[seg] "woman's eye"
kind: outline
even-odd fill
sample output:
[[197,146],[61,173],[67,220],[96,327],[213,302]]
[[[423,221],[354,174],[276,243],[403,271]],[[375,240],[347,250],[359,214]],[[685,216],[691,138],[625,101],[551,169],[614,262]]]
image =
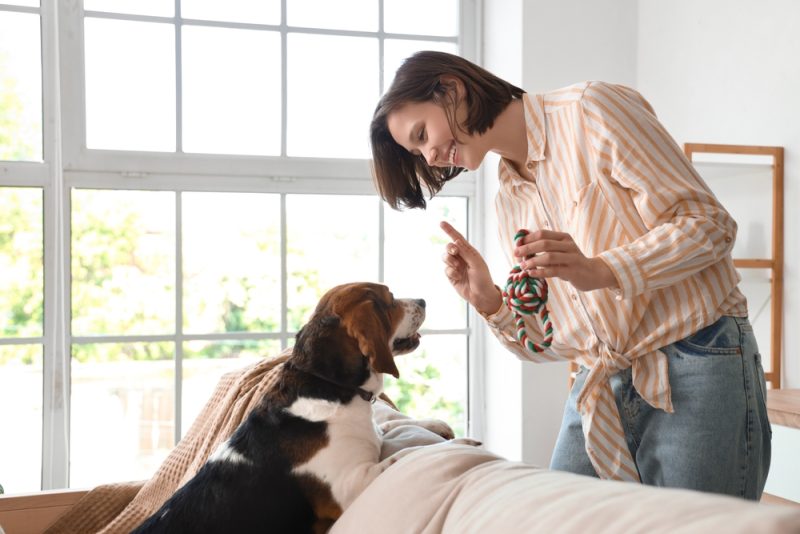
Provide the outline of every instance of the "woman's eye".
[[420,141],[424,141],[425,135],[425,129],[424,128],[419,130],[418,139]]

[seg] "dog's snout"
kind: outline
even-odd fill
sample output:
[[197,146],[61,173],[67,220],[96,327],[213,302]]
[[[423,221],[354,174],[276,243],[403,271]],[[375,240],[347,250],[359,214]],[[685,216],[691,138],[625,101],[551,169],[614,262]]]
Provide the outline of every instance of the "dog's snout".
[[424,299],[415,299],[414,302],[419,306],[424,309],[426,307],[426,303]]

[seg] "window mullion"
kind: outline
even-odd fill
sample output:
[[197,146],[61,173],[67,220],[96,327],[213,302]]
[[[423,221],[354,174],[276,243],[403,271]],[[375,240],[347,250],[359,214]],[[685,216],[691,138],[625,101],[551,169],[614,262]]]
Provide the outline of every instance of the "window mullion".
[[42,70],[44,155],[47,172],[47,184],[43,187],[44,227],[44,297],[43,368],[42,460],[41,489],[61,488],[68,486],[69,444],[69,400],[70,366],[69,317],[70,302],[69,287],[69,197],[63,182],[60,119],[62,110],[59,80],[60,43],[57,42],[60,28],[61,15],[58,2],[43,2],[41,9]]
[[174,442],[179,443],[182,433],[182,401],[183,379],[183,287],[182,226],[182,205],[183,196],[181,192],[175,192],[175,199],[176,204],[175,209],[175,256],[176,260],[175,271],[175,331],[176,335],[174,343],[175,361],[174,392]]
[[287,29],[287,17],[286,13],[287,5],[287,0],[281,0],[281,22],[280,26],[281,42],[281,135],[281,144],[280,153],[281,157],[285,157],[287,153],[287,131],[288,119],[287,110],[288,98],[287,94],[288,80],[288,74],[287,61],[288,57],[287,46],[288,41],[286,27]]
[[180,0],[175,0],[175,18],[174,22],[175,30],[175,56],[176,110],[176,153],[183,153],[182,140],[182,113],[183,115],[182,105],[182,25]]
[[[84,76],[85,68],[84,62],[83,15],[82,0],[52,0],[55,7],[54,15],[56,27],[52,30],[58,39],[58,70],[60,105],[59,111],[61,139],[58,144],[61,150],[64,169],[80,167],[80,160],[85,149],[86,130],[85,117]],[[42,4],[50,6],[50,1]]]
[[288,345],[288,274],[287,270],[288,266],[287,258],[288,246],[287,216],[286,209],[286,193],[280,194],[280,250],[281,264],[280,268],[281,278],[281,299],[280,318],[281,324],[280,328],[281,336],[281,350],[285,349]]

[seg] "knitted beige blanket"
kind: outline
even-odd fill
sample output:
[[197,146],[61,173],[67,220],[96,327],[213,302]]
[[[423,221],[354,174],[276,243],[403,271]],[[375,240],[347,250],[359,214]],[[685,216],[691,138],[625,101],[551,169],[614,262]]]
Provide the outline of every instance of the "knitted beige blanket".
[[280,367],[290,354],[291,348],[282,353],[243,369],[226,374],[220,380],[213,394],[185,436],[167,457],[153,477],[148,481],[103,485],[88,492],[78,503],[47,530],[45,534],[105,534],[128,533],[158,509],[179,487],[192,478],[219,444],[228,438],[256,405],[268,389],[273,386]]

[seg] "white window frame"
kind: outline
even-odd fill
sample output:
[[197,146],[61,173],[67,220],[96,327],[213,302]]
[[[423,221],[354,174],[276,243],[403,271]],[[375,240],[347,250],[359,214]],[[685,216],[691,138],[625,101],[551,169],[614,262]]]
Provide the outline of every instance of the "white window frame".
[[[42,466],[42,489],[67,488],[69,477],[69,402],[71,343],[91,341],[91,336],[70,337],[70,191],[75,188],[272,193],[286,194],[309,193],[375,195],[368,160],[346,159],[187,154],[179,152],[165,153],[87,149],[86,144],[82,0],[42,0],[40,8],[4,6],[7,10],[42,14],[43,162],[0,162],[0,186],[41,186],[44,197],[44,281],[45,323],[42,337],[10,340],[3,344],[26,342],[43,345],[44,375]],[[468,432],[481,440],[483,432],[483,359],[484,333],[472,308],[465,329],[436,332],[468,334]],[[484,206],[480,174],[467,173],[447,185],[441,194],[468,198],[468,233],[479,248]],[[479,62],[481,0],[460,0],[459,49],[463,56]],[[132,341],[169,338],[180,352],[183,338],[178,327],[172,336],[113,336],[121,341]],[[311,29],[308,33],[410,38],[383,32],[382,26],[377,32],[332,32]],[[283,76],[283,103],[282,154],[286,153],[286,82]],[[283,59],[285,68],[285,5],[288,0],[282,0]],[[383,242],[383,204],[379,215],[381,249]],[[176,378],[176,399],[180,398],[180,383]],[[155,20],[150,17],[129,16],[134,20]],[[383,64],[378,74],[383,91]],[[383,0],[379,0],[379,16],[383,14]],[[384,41],[379,39],[381,63]],[[287,341],[284,331],[280,337],[283,347]],[[176,240],[177,254],[180,254],[180,239]],[[383,260],[381,256],[379,270],[383,274]],[[175,124],[180,133],[180,116]],[[175,97],[181,99],[179,86]],[[430,36],[416,36],[429,41]],[[167,22],[176,18],[159,18]]]

